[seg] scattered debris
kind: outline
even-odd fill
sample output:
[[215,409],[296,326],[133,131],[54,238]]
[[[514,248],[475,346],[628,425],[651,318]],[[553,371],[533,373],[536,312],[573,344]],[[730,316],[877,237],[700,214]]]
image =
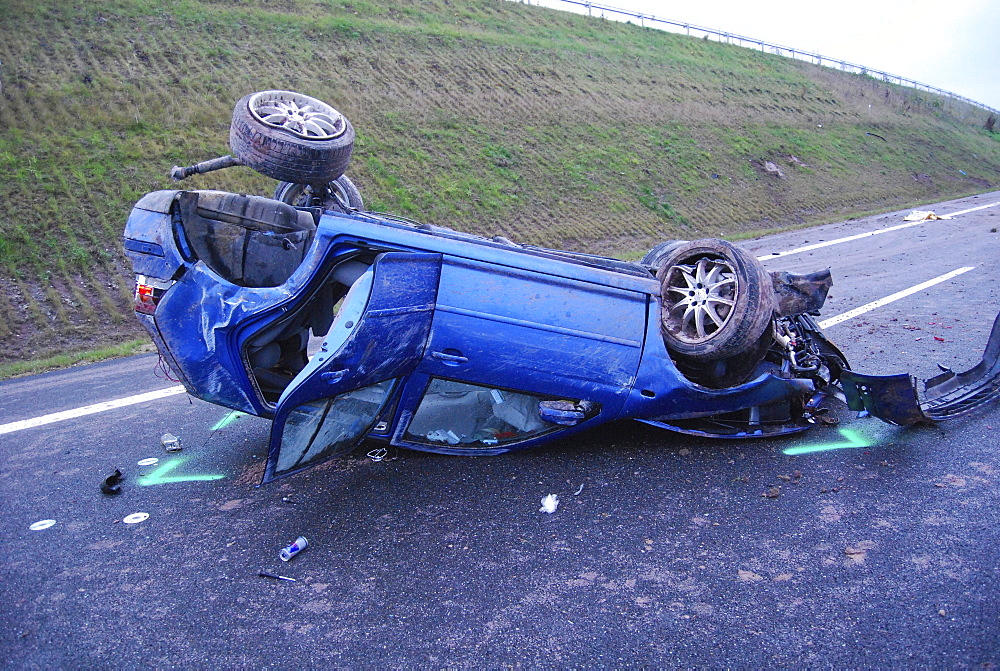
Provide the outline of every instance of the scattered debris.
[[781,493],[781,489],[778,485],[770,488],[762,494],[762,496],[770,499],[774,499],[779,497]]
[[153,466],[158,464],[158,458],[148,458],[138,461],[137,464],[139,466]]
[[759,582],[764,580],[764,577],[751,571],[744,570],[740,569],[738,572],[738,577],[740,581],[747,582]]
[[106,495],[116,495],[121,493],[122,472],[118,469],[114,469],[116,470],[102,482],[100,489]]
[[908,215],[903,218],[904,221],[915,221],[938,220],[949,220],[953,217],[946,215],[938,215],[931,211],[918,211],[914,210]]
[[549,514],[556,512],[559,502],[558,496],[554,494],[550,494],[541,499],[541,507],[538,511]]
[[882,140],[887,143],[888,143],[887,139],[880,135],[874,133],[868,132],[866,132],[866,136],[870,136],[875,137]]
[[263,577],[284,581],[297,582],[297,580],[293,578],[270,573],[263,571],[259,571],[258,576]]
[[161,439],[161,443],[167,452],[181,451],[182,447],[180,438],[168,432],[162,435]]
[[382,447],[371,450],[366,455],[374,462],[380,462],[384,460],[388,455],[388,451],[386,447]]
[[121,520],[126,524],[135,524],[140,523],[144,521],[149,518],[149,514],[144,512],[139,512],[128,515]]
[[578,490],[572,495],[577,496],[583,491],[584,485],[585,484],[581,484]]
[[863,563],[867,555],[867,551],[862,548],[855,548],[849,546],[845,548],[844,552],[853,563]]
[[30,525],[29,529],[33,531],[38,531],[47,529],[51,527],[56,524],[56,520],[48,519],[44,519],[46,520],[41,520]]
[[291,544],[281,549],[279,555],[282,561],[287,562],[289,561],[307,547],[308,547],[308,540],[304,537],[300,536]]
[[946,617],[947,614],[945,610],[943,609],[939,609],[938,611],[938,615],[942,617]]

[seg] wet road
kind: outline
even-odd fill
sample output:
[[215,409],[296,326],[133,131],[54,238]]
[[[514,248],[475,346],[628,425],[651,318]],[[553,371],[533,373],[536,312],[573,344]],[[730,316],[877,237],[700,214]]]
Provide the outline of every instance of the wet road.
[[[975,667],[1000,663],[1000,494],[999,407],[937,427],[903,429],[842,413],[842,423],[780,441],[730,442],[695,439],[628,422],[525,453],[479,458],[400,452],[379,463],[365,456],[371,444],[346,457],[258,489],[270,424],[177,395],[0,435],[0,573],[0,662],[10,667],[159,666],[714,666]],[[766,268],[805,271],[831,266],[836,280],[824,319],[957,269],[974,269],[828,329],[828,334],[863,372],[936,374],[938,362],[961,370],[977,361],[1000,301],[1000,207],[765,261]],[[0,424],[172,386],[154,375],[155,356],[143,356],[0,383]],[[903,212],[744,242],[757,257],[900,224]],[[1000,202],[1000,192],[924,208],[943,214]],[[125,472],[122,495],[106,498],[98,485],[116,466]],[[279,549],[300,534],[311,546],[286,565],[277,558]],[[158,441],[167,430],[182,437],[184,450],[167,454]],[[538,512],[541,497],[557,493],[561,505],[552,516]],[[260,569],[297,579],[291,583],[257,576]],[[44,531],[28,528],[42,519],[56,522]],[[123,521],[136,512],[149,517],[133,525]],[[822,448],[792,457],[785,449]]]

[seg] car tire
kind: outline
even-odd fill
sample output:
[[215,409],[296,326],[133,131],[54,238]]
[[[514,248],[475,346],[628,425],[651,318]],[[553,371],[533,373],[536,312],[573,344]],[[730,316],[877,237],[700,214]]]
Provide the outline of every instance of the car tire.
[[235,105],[230,132],[230,144],[232,152],[243,164],[260,173],[278,180],[299,184],[325,184],[341,177],[349,165],[355,136],[353,128],[347,118],[325,103],[305,95],[288,91],[261,91],[244,97]]
[[[363,199],[357,187],[345,174],[327,184],[327,196],[323,201],[321,205],[323,209],[346,213],[350,211],[364,209]],[[274,199],[297,207],[308,207],[312,205],[313,186],[305,184],[297,184],[289,182],[282,182],[275,188]]]
[[670,240],[660,243],[653,247],[640,261],[641,264],[652,268],[657,271],[661,265],[664,258],[681,245],[685,244],[689,241],[679,240]]
[[773,291],[769,276],[757,260],[745,251],[723,240],[703,239],[676,245],[662,255],[657,275],[661,288],[661,333],[669,351],[691,362],[704,362],[725,359],[759,350],[761,340],[771,323],[774,309]]

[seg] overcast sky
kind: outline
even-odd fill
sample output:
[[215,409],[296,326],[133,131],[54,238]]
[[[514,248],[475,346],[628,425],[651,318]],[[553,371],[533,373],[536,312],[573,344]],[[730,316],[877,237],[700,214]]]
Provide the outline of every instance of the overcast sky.
[[[703,0],[699,2],[668,0],[594,0],[596,4],[627,9],[658,17],[738,34],[866,66],[956,93],[1000,110],[1000,3],[996,0],[843,0],[819,3],[800,0]],[[556,0],[531,0],[531,4],[565,8],[570,6]]]

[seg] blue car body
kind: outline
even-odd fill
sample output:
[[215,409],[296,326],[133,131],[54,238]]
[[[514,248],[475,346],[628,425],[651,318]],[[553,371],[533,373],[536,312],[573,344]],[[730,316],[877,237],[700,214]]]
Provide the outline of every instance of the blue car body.
[[[793,409],[772,431],[784,432],[804,429],[817,391],[811,379],[764,372],[740,385],[716,389],[693,383],[678,370],[660,335],[660,285],[650,267],[607,258],[517,245],[501,238],[488,239],[366,212],[339,213],[284,205],[266,199],[208,192],[159,191],[138,201],[126,225],[125,247],[138,279],[137,314],[175,375],[193,396],[236,410],[274,419],[265,481],[292,473],[353,448],[366,437],[413,449],[450,454],[496,454],[568,436],[609,421],[633,418],[664,427],[711,435],[683,421],[775,407]],[[209,213],[200,205],[221,199],[266,210],[272,224],[276,209],[295,226],[248,226],[249,219]],[[223,229],[211,250],[193,232],[196,220],[211,237]],[[752,423],[726,437],[762,435],[767,427]],[[284,267],[280,272],[256,269],[259,265]]]

